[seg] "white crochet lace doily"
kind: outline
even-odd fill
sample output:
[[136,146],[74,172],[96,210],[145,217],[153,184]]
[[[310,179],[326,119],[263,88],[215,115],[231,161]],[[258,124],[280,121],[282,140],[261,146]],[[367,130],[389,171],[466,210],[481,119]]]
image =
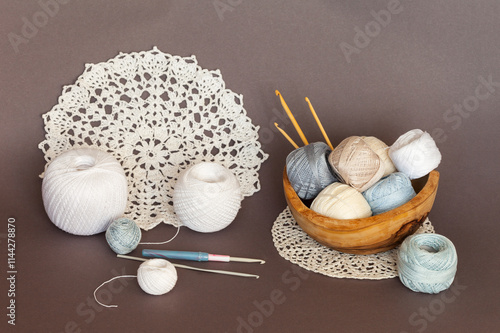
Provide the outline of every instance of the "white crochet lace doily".
[[[272,228],[272,233],[274,244],[280,255],[291,262],[305,269],[331,277],[342,278],[367,279],[377,280],[391,278],[398,276],[396,264],[397,253],[397,249],[370,255],[363,255],[345,254],[322,245],[307,235],[296,222],[291,213],[288,206],[278,217],[275,221]],[[426,219],[423,224],[415,233],[434,233],[434,229],[429,219]]]
[[226,88],[219,70],[206,70],[198,66],[195,56],[181,57],[163,53],[155,47],[149,51],[134,53],[122,53],[106,62],[85,65],[85,69],[74,84],[64,87],[57,104],[43,116],[46,134],[39,147],[45,155],[46,165],[62,152],[75,147],[95,147],[111,153],[122,165],[128,179],[129,199],[125,215],[135,221],[142,229],[149,230],[162,222],[176,226],[180,224],[173,211],[172,198],[173,190],[178,174],[189,166],[204,161],[217,162],[230,169],[239,179],[243,196],[249,196],[260,190],[258,174],[261,165],[269,156],[262,151],[258,138],[258,126],[253,125],[243,106],[242,96]]

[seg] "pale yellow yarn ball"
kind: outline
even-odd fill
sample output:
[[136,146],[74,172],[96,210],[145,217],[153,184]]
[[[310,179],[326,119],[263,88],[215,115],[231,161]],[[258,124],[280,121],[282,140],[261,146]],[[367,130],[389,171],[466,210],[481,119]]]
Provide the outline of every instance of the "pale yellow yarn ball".
[[313,202],[310,208],[314,211],[325,216],[337,219],[355,219],[368,217],[372,215],[371,209],[368,203],[361,193],[348,185],[336,182],[328,186],[320,192]]

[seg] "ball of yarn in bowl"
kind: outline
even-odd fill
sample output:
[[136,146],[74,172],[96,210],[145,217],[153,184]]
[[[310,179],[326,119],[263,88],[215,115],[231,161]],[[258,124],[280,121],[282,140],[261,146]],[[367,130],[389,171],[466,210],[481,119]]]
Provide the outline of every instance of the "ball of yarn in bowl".
[[457,265],[458,259],[455,247],[451,241],[444,236],[437,234],[419,234],[407,237],[403,242],[399,248],[397,262],[398,274],[401,281],[406,287],[414,291],[433,294],[438,293],[449,288],[454,280],[457,269]]
[[380,180],[362,194],[370,206],[373,214],[374,215],[380,214],[389,211],[406,203],[416,196],[416,192],[412,186],[411,181],[408,176],[400,172],[396,172]]
[[113,221],[108,228],[105,235],[108,243],[110,247],[115,253],[120,254],[127,254],[131,252],[136,248],[139,243],[141,239],[141,234],[142,234],[140,229],[133,220],[126,218],[120,218]]
[[360,136],[352,136],[343,140],[330,154],[328,160],[334,172],[342,182],[361,192],[367,189],[376,182],[382,178],[385,170],[384,165],[380,158]]
[[311,204],[311,210],[328,217],[339,219],[355,219],[368,217],[372,215],[372,213],[369,205],[361,193],[348,185],[336,182],[328,186],[322,191],[318,195]]
[[441,161],[441,154],[433,139],[430,134],[419,129],[414,129],[406,133],[399,137],[389,150],[389,155],[398,171],[402,172],[408,175],[410,179],[416,179],[421,177],[438,167]]
[[388,176],[388,175],[397,171],[392,161],[389,156],[389,146],[379,139],[375,137],[371,136],[366,136],[368,137],[363,136],[362,138],[365,143],[380,157],[381,161],[384,166],[384,170],[383,177]]
[[195,231],[208,233],[219,231],[227,227],[235,218],[241,206],[242,196],[239,182],[235,175],[228,169],[218,163],[210,162],[201,162],[190,167],[181,173],[174,188],[173,199],[174,211],[182,224]]
[[293,188],[297,194],[302,199],[312,199],[318,195],[325,187],[337,180],[332,171],[327,159],[331,151],[325,143],[321,142],[316,142],[299,148],[292,151],[286,158],[286,168],[288,177]]
[[151,259],[142,263],[138,269],[137,278],[138,283],[142,290],[151,295],[162,295],[172,290],[177,282],[177,272],[175,267],[169,261],[162,259]]
[[126,207],[128,194],[126,177],[123,169],[119,162],[109,153],[93,148],[77,148],[62,153],[51,162],[45,171],[42,186],[42,196],[45,209],[50,220],[59,228],[69,233],[77,235],[92,235],[105,231],[113,220],[123,215]]

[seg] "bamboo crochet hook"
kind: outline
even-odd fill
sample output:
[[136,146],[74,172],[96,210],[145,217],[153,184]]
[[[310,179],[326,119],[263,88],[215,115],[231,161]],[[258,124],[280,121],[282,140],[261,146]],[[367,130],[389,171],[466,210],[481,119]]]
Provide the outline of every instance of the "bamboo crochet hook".
[[[219,274],[236,276],[243,277],[249,277],[258,279],[260,277],[257,275],[230,271],[220,270],[203,269],[190,266],[172,263],[175,267],[204,272]],[[145,261],[149,260],[149,259],[117,254],[117,257],[121,258],[134,260],[141,261]]]
[[304,144],[304,145],[308,145],[309,144],[304,134],[296,120],[285,101],[281,94],[277,89],[275,92],[278,97],[279,95],[280,101],[284,109],[292,123],[300,137]]

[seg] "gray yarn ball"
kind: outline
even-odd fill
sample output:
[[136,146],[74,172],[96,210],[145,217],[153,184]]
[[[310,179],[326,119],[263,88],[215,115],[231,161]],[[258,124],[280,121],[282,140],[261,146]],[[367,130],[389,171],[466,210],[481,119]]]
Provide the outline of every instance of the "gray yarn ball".
[[140,229],[135,222],[127,218],[120,218],[113,221],[106,231],[106,239],[109,245],[114,252],[118,254],[127,254],[131,252],[136,248],[139,243],[141,239],[142,234]]
[[287,174],[290,182],[293,188],[299,197],[303,199],[313,199],[327,186],[338,181],[334,175],[328,162],[327,158],[331,150],[324,142],[316,142],[296,149],[289,154],[286,159]]

